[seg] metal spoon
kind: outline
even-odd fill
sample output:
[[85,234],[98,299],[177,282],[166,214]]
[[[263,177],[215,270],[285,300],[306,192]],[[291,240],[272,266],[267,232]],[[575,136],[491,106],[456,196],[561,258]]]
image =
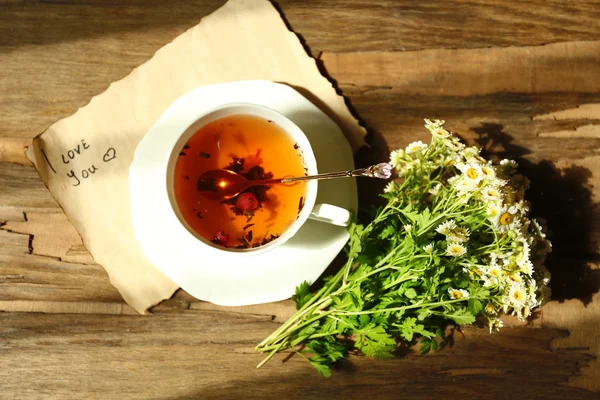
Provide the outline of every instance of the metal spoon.
[[214,200],[226,200],[234,197],[250,187],[255,186],[267,186],[277,184],[297,182],[302,181],[326,179],[349,177],[367,177],[385,179],[391,178],[392,172],[392,167],[386,163],[381,163],[369,167],[346,171],[325,173],[309,176],[291,177],[274,179],[254,180],[249,180],[237,173],[226,169],[218,169],[205,172],[199,178],[197,182],[197,189],[203,197]]

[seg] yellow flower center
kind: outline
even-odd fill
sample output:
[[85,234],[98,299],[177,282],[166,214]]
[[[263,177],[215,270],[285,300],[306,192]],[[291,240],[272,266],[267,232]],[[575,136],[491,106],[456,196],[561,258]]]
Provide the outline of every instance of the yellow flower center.
[[460,254],[462,250],[462,249],[457,246],[455,247],[453,247],[450,249],[451,253],[456,254]]
[[513,297],[515,300],[520,301],[523,299],[523,294],[519,291],[515,291]]
[[490,275],[494,277],[499,277],[500,275],[500,271],[496,268],[494,268],[490,270]]
[[489,215],[492,217],[496,216],[498,214],[498,210],[495,208],[493,208],[489,210]]
[[507,212],[504,212],[500,217],[499,221],[501,225],[507,225],[511,223],[513,218],[511,214]]
[[489,169],[485,168],[484,169],[483,167],[482,172],[485,176],[489,176],[488,177],[492,175],[492,173]]
[[511,274],[508,276],[510,280],[514,282],[519,283],[521,282],[521,278],[517,275],[515,274]]
[[467,176],[472,179],[474,179],[478,178],[479,175],[475,168],[469,168],[467,171]]
[[487,306],[486,304],[486,312],[491,313],[493,313],[495,310],[493,305],[492,304],[488,304]]
[[452,294],[452,298],[457,299],[459,299],[463,297],[462,293],[458,291],[454,291]]

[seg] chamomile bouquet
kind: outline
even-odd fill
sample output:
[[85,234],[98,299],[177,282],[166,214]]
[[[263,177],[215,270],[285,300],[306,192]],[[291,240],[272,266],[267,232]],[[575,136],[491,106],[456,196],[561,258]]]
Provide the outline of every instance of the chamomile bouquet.
[[443,327],[449,323],[472,324],[479,315],[487,320],[491,332],[502,327],[501,314],[509,314],[525,319],[549,298],[549,274],[544,265],[545,255],[552,250],[540,223],[528,217],[529,205],[523,196],[530,182],[516,171],[517,163],[511,160],[503,160],[497,166],[480,156],[480,148],[468,147],[443,127],[443,121],[424,120],[431,135],[430,144],[415,142],[391,153],[389,164],[395,169],[398,178],[387,185],[382,195],[387,201],[368,225],[354,223],[349,227],[350,238],[347,248],[348,260],[336,275],[326,278],[324,286],[313,295],[307,282],[298,287],[294,297],[298,312],[256,347],[267,355],[259,367],[280,351],[291,350],[308,360],[322,375],[330,376],[332,364],[355,349],[371,357],[389,358],[399,342],[412,342],[419,338],[421,354],[436,349],[445,339]]

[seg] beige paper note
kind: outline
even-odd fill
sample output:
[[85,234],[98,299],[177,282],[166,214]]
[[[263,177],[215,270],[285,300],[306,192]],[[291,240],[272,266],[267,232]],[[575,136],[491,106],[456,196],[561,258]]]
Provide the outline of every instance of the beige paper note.
[[146,259],[134,237],[131,224],[128,181],[128,169],[139,141],[170,104],[180,96],[202,85],[222,82],[253,79],[265,79],[288,84],[298,89],[339,123],[355,150],[363,144],[364,131],[346,107],[342,97],[338,96],[329,81],[320,74],[314,60],[308,56],[294,33],[289,31],[271,3],[261,0],[231,0],[222,7],[157,52],[150,60],[134,70],[129,76],[112,84],[105,92],[95,97],[73,115],[54,124],[35,139],[27,154],[36,167],[41,177],[83,239],[85,245],[98,263],[106,270],[112,283],[132,307],[142,314],[150,307],[171,296],[177,287]]

